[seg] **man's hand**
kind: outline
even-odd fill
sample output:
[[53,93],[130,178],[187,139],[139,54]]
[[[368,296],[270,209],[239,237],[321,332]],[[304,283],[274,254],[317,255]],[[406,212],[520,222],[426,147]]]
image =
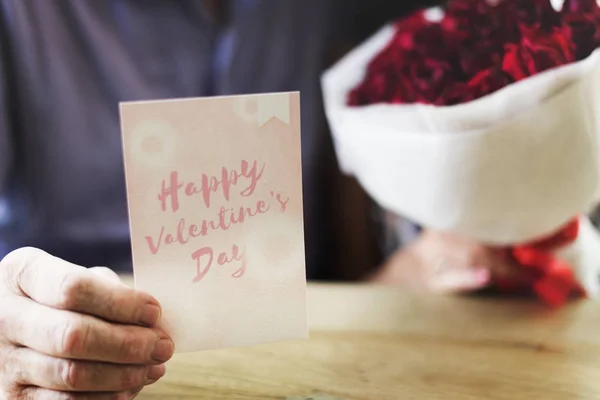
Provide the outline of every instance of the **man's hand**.
[[122,285],[113,272],[103,268],[88,269],[74,265],[34,248],[25,248],[12,252],[0,262],[0,399],[54,400],[81,399],[99,400],[108,399],[132,399],[145,386],[155,382],[165,374],[164,363],[172,357],[174,346],[172,340],[157,327],[161,314],[159,303],[151,296]]
[[404,248],[398,250],[372,278],[372,282],[402,286],[412,289],[426,291],[446,293],[451,292],[464,292],[480,289],[489,285],[494,276],[510,277],[525,281],[527,276],[520,276],[523,270],[502,257],[498,251],[469,240],[434,231],[424,231],[416,241]]

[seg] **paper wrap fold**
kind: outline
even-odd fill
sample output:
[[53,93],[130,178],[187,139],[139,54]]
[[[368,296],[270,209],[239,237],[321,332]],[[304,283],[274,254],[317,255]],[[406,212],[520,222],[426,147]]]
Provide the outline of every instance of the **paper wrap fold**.
[[[600,48],[583,61],[542,73],[511,85],[478,100],[454,106],[440,107],[419,104],[411,105],[377,104],[360,107],[347,106],[347,94],[362,81],[368,64],[392,38],[395,29],[391,25],[385,27],[345,57],[324,74],[322,81],[326,114],[329,121],[339,162],[343,171],[355,176],[372,197],[383,207],[426,227],[451,232],[493,245],[506,246],[533,240],[553,232],[578,214],[587,212],[600,200]],[[575,270],[598,271],[600,267],[600,239],[588,220],[582,225],[577,256],[564,252],[572,258],[586,259],[588,264],[575,266]],[[598,292],[597,274],[593,284],[585,285],[590,292]],[[585,242],[586,257],[581,258],[581,242]]]

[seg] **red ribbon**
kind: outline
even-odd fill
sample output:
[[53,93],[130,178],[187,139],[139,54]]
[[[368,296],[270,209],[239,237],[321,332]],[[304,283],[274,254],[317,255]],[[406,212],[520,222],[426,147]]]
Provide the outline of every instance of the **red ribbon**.
[[[579,217],[572,220],[552,236],[530,243],[513,247],[508,250],[508,255],[519,264],[528,269],[532,278],[530,288],[542,301],[553,307],[559,307],[563,305],[572,297],[582,297],[586,295],[584,288],[577,282],[571,266],[566,262],[558,258],[552,253],[559,248],[572,243],[576,240],[579,230]],[[496,282],[498,288],[503,291],[512,291],[518,287],[515,281],[501,279]]]

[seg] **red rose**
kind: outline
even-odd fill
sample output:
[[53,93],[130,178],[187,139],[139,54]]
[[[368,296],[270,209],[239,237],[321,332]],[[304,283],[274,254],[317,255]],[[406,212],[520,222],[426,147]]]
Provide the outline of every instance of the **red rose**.
[[365,105],[370,103],[383,101],[385,99],[386,91],[389,85],[387,76],[388,72],[392,70],[398,62],[391,55],[394,50],[391,42],[385,50],[378,54],[368,65],[365,78],[360,85],[355,88],[349,95],[348,100],[349,104],[356,106]]
[[600,8],[596,7],[598,11],[594,13],[590,12],[582,13],[566,13],[563,18],[564,29],[568,31],[568,35],[572,38],[572,42],[575,47],[575,57],[578,59],[583,59],[590,55],[596,48],[600,47]]
[[402,65],[403,59],[398,59],[399,56],[402,57],[402,53],[398,52],[394,47],[393,43],[390,43],[385,49],[374,58],[370,62],[367,68],[367,73],[381,73],[385,71],[391,71],[398,67],[398,65]]
[[413,36],[414,48],[410,57],[427,59],[434,58],[447,62],[451,58],[456,55],[456,49],[460,44],[459,39],[447,34],[438,23],[425,29],[417,31]]
[[566,0],[563,6],[563,13],[599,13],[599,7],[595,0]]
[[409,62],[406,68],[405,73],[402,78],[410,81],[414,92],[406,94],[412,97],[414,102],[425,103],[433,103],[437,98],[440,91],[446,86],[453,82],[455,75],[451,65],[443,60],[434,58],[428,58],[424,59],[414,59],[413,62]]
[[502,65],[502,70],[510,76],[516,81],[523,79],[543,71],[575,61],[575,56],[573,47],[567,33],[563,30],[556,28],[551,33],[546,33],[539,29],[523,28],[524,36],[520,43],[510,43],[505,46],[505,54]]
[[408,73],[400,73],[394,75],[389,81],[394,83],[390,88],[391,90],[388,102],[394,104],[417,103],[422,102],[422,97],[418,92],[414,85],[412,80],[408,77]]
[[481,71],[466,83],[459,83],[448,87],[436,101],[434,104],[440,106],[449,106],[464,103],[478,99],[503,88],[514,81],[498,67],[493,67]]
[[404,57],[404,53],[399,52],[396,48],[398,43],[391,42],[380,53],[372,59],[367,67],[366,76],[362,83],[349,93],[348,98],[349,105],[358,106],[381,102],[390,102],[396,90],[393,85],[393,77],[398,74],[398,68],[405,64],[404,58],[398,60],[398,57]]
[[499,67],[491,67],[478,73],[467,83],[468,93],[463,100],[463,102],[474,100],[499,90],[507,86],[513,82]]
[[504,24],[518,29],[520,25],[525,25],[540,28],[546,30],[550,30],[560,22],[560,14],[552,6],[549,0],[509,0],[500,2],[498,14],[502,15]]
[[432,58],[417,62],[405,62],[400,70],[383,70],[369,73],[365,80],[349,94],[348,103],[352,105],[363,105],[382,102],[401,104],[408,103],[433,103],[443,87],[452,81],[453,74],[449,64]]
[[493,5],[484,0],[457,0],[449,2],[446,15],[441,24],[445,30],[461,38],[461,42],[452,47],[450,51],[454,53],[455,61],[461,65],[463,75],[459,78],[464,81],[483,70],[502,61],[504,43],[513,42],[520,40],[520,34],[516,23],[515,12],[508,13],[506,4],[512,4],[523,0],[514,0],[501,2],[497,5]]
[[[474,2],[470,1],[469,3],[473,3],[474,7],[469,7],[464,3],[468,3],[465,1],[460,1],[458,2],[452,2],[446,7],[444,17],[440,23],[440,25],[444,32],[457,38],[463,41],[472,38],[472,18],[481,16],[485,18],[486,13],[482,10],[479,2]],[[486,32],[481,32],[482,37],[486,36]],[[491,26],[488,22],[487,27]],[[469,20],[471,21],[469,26]]]
[[349,96],[349,100],[350,104],[358,106],[362,105],[366,105],[380,101],[385,98],[387,87],[388,89],[388,80],[386,76],[382,74],[373,74],[367,82],[353,90]]
[[502,64],[503,55],[502,48],[496,49],[492,46],[486,47],[481,45],[482,49],[475,49],[461,53],[458,61],[460,65],[460,67],[464,74],[464,80],[466,81],[477,74],[481,71],[490,68],[490,66],[496,66]]
[[[455,0],[449,2],[446,8],[446,18],[441,23],[446,29],[461,32],[466,39],[482,39],[487,41],[494,40],[505,40],[505,38],[511,36],[514,32],[506,20],[504,12],[498,12],[502,9],[485,0]],[[500,4],[511,3],[511,1],[500,1]]]
[[[493,13],[493,9],[497,6],[493,2],[484,0],[452,0],[454,1],[449,1],[446,7],[446,13],[454,18],[463,19],[467,19],[476,15],[484,15],[489,16]],[[497,2],[502,4],[502,1]]]
[[427,21],[422,10],[410,15],[396,22],[396,32],[394,37],[392,40],[394,46],[400,49],[411,50],[415,48],[414,38],[415,34],[431,25],[431,22]]
[[447,86],[441,93],[437,99],[433,102],[431,104],[438,106],[450,106],[459,104],[464,102],[464,100],[468,95],[468,90],[467,83],[463,82],[459,82],[454,84]]

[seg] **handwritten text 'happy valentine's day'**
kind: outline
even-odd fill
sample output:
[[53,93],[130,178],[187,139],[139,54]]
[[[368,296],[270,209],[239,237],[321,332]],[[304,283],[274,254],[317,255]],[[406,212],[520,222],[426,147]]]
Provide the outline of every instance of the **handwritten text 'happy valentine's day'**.
[[[198,197],[198,204],[208,209],[213,208],[213,194],[222,198],[226,205],[234,195],[246,198],[253,196],[266,167],[265,163],[261,164],[257,161],[249,162],[243,159],[239,169],[222,168],[220,176],[213,176],[206,174],[201,174],[199,182],[190,182],[180,181],[178,171],[171,172],[170,177],[162,181],[161,192],[157,195],[162,212],[179,213],[181,197]],[[189,223],[184,216],[180,218],[174,233],[166,233],[166,228],[162,226],[157,236],[145,236],[150,252],[154,255],[158,254],[163,246],[174,244],[184,245],[194,238],[204,237],[215,231],[228,231],[232,226],[241,224],[251,218],[274,210],[281,213],[285,212],[289,199],[274,191],[270,191],[270,198],[251,201],[252,206],[231,208],[220,206],[212,219],[206,219]],[[190,256],[196,264],[196,275],[192,282],[200,282],[210,270],[215,260],[215,250],[209,246],[200,246]],[[216,257],[216,263],[220,265],[227,265],[236,261],[241,266],[230,275],[235,278],[239,278],[243,276],[246,270],[246,249],[233,244],[230,252],[220,252]]]

